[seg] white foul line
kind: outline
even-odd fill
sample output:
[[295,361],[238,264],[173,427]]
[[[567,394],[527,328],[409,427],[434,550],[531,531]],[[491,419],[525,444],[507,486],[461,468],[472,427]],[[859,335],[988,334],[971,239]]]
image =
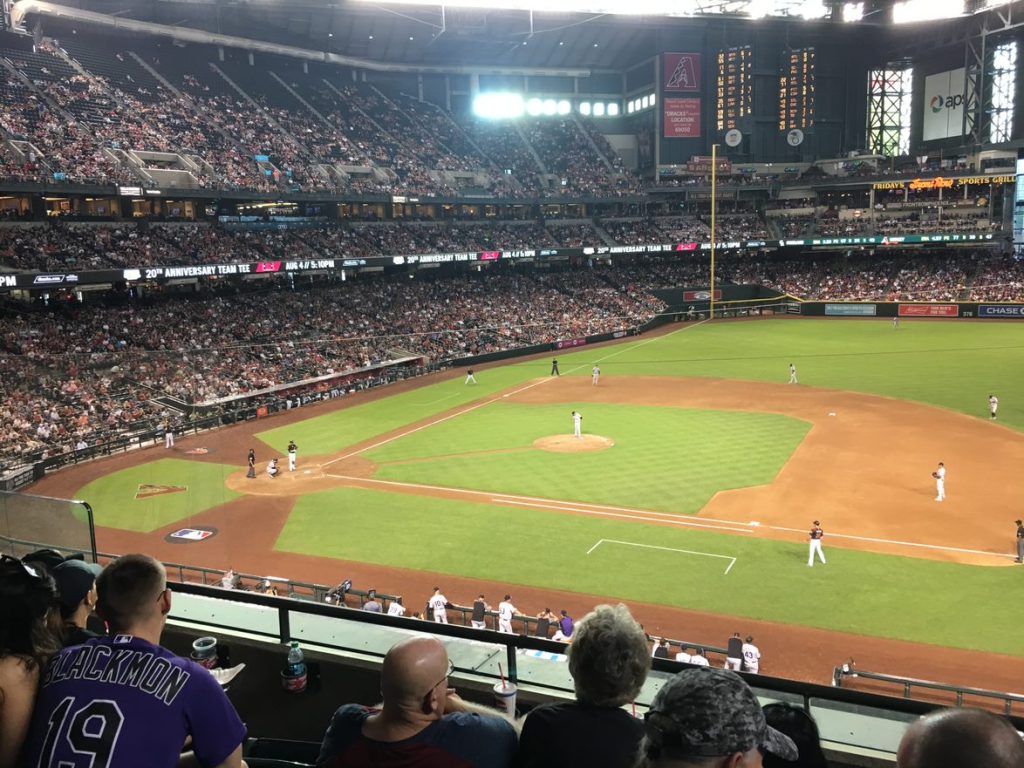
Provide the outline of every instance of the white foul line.
[[[829,533],[829,537],[869,542],[904,546],[935,550],[988,556],[1004,558],[1011,558],[1016,556],[1010,554],[996,553],[980,550],[904,541],[853,535],[849,534]],[[801,533],[807,534],[805,530],[778,526],[763,526],[777,531]]]
[[[530,507],[555,511],[576,512],[593,516],[607,517],[645,522],[664,523],[674,525],[740,533],[752,533],[753,529],[741,523],[726,525],[707,524],[703,518],[701,522],[693,521],[684,516],[670,513],[590,504],[586,502],[567,502],[533,497],[498,494],[482,491],[406,482],[376,479],[325,473],[325,477],[365,484],[448,492],[470,497],[483,497],[494,504]],[[600,511],[603,509],[618,510],[615,512]]]
[[667,515],[662,517],[650,517],[643,513],[634,515],[600,511],[595,509],[556,504],[546,504],[517,501],[510,497],[492,498],[493,503],[537,508],[555,511],[575,512],[593,516],[611,517],[619,519],[658,523],[739,533],[752,533],[752,529],[713,525],[709,525],[684,519],[678,516]]
[[[571,502],[526,496],[517,496],[441,486],[340,475],[324,473],[324,477],[367,484],[436,490],[486,498],[493,503],[507,505],[531,507],[556,511],[578,512],[583,514],[622,519],[749,534],[760,528],[783,532],[807,534],[804,529],[703,517],[692,519],[682,515],[655,511],[580,502]],[[971,549],[837,533],[828,533],[830,537],[885,544],[1002,558],[1012,558],[1014,555]],[[616,510],[608,513],[600,510]],[[712,525],[707,523],[721,523],[721,525]]]
[[[461,410],[393,436],[386,438],[371,445],[351,452],[321,464],[322,468],[335,463],[350,458],[359,454],[382,446],[394,441],[418,432],[498,401],[501,397],[498,396],[475,404]],[[514,395],[547,382],[550,379],[541,379],[518,389],[507,394]]]
[[[496,396],[430,422],[377,442],[369,446],[353,451],[321,464],[321,467],[325,467],[387,444],[394,441],[410,435],[491,404],[509,396],[517,394],[551,381],[551,376],[531,383],[511,392]],[[597,362],[602,362],[624,352],[673,335],[706,322],[705,320],[681,328],[661,336],[656,336],[635,344],[623,345],[623,348],[616,352],[598,359]],[[583,369],[586,365],[579,365],[568,372]]]
[[659,546],[618,540],[606,539],[601,538],[586,552],[588,556],[602,544],[613,544],[680,553],[731,560],[723,575],[727,575],[735,563],[737,558],[724,555]]

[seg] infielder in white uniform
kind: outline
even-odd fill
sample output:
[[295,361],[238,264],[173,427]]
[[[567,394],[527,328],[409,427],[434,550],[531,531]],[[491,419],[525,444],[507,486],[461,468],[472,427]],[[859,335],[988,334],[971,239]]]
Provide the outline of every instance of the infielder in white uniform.
[[826,564],[826,560],[822,550],[821,541],[824,534],[819,521],[815,520],[812,527],[809,532],[809,555],[808,566],[813,567],[815,554],[816,552],[822,564]]
[[295,471],[297,464],[297,446],[293,441],[289,441],[287,448],[289,471]]
[[582,439],[581,429],[582,417],[580,413],[576,411],[572,411],[573,424],[574,430],[574,437]]
[[759,649],[754,645],[752,636],[747,636],[742,648],[744,670],[755,674],[759,672],[759,660],[761,656]]
[[511,602],[511,596],[506,594],[498,607],[498,631],[502,633],[513,634],[512,623],[513,616],[519,612]]
[[598,384],[600,376],[600,368],[595,364],[592,369],[592,385],[596,386]]
[[991,420],[996,420],[997,416],[998,402],[998,398],[994,394],[990,394],[988,400]]
[[936,470],[932,474],[933,477],[936,483],[936,496],[935,501],[942,502],[945,498],[945,494],[944,483],[946,474],[946,470],[943,462],[939,462]]
[[440,587],[435,587],[432,597],[428,600],[428,604],[433,613],[434,622],[444,623],[448,623],[447,616],[446,606],[448,602],[444,595],[441,594]]
[[794,364],[790,363],[789,366],[789,384],[798,384],[797,376],[797,372]]

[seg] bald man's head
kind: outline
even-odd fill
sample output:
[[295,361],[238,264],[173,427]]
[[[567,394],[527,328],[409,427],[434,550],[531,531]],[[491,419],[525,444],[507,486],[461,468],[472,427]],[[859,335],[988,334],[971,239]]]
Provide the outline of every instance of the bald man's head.
[[400,710],[421,715],[433,714],[439,717],[444,714],[444,704],[447,687],[448,655],[443,645],[435,637],[414,637],[393,646],[385,656],[381,672],[381,690],[385,710],[391,711]]
[[1008,720],[985,711],[973,709],[943,709],[928,714],[911,725],[901,741],[897,755],[897,768],[961,768],[965,766],[983,766],[987,768],[1019,768],[1024,765],[1024,742]]

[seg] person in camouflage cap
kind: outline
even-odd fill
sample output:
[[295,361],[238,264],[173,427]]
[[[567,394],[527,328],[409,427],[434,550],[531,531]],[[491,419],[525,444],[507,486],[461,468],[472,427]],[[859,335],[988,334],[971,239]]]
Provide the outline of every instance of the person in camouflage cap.
[[768,725],[754,693],[739,675],[729,670],[709,668],[695,668],[678,673],[660,689],[645,717],[645,737],[640,746],[637,768],[680,768],[692,766],[703,768],[760,768],[762,752],[768,752],[791,762],[798,758],[798,751],[793,741]]

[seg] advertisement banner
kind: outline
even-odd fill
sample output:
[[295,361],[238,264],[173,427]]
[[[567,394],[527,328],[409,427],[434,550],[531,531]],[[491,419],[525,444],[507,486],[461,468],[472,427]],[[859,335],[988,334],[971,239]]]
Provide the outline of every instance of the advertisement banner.
[[965,68],[956,69],[925,77],[925,91],[923,103],[923,140],[927,141],[961,136],[963,131]]
[[727,158],[718,158],[714,164],[710,156],[692,156],[686,165],[687,171],[692,174],[710,174],[716,165],[718,174],[730,175],[733,173],[733,169],[731,160]]
[[699,138],[701,134],[700,120],[701,120],[700,98],[668,98],[663,100],[663,125],[665,138]]
[[977,309],[977,316],[983,318],[1003,318],[1024,319],[1024,305],[980,305]]
[[958,305],[954,304],[899,304],[898,309],[899,316],[904,317],[958,317]]
[[683,92],[698,93],[700,89],[700,77],[701,73],[699,53],[664,53],[663,58],[663,90],[670,92]]
[[[683,301],[707,301],[711,299],[711,292],[708,290],[693,290],[689,291],[684,291],[683,296]],[[722,291],[717,289],[714,292],[714,298],[716,301],[720,301],[722,297]]]
[[585,345],[587,342],[586,338],[579,338],[575,339],[555,341],[555,348],[561,350]]
[[825,305],[825,315],[836,316],[876,316],[878,307],[874,304],[853,304],[841,303],[837,304],[829,303]]

